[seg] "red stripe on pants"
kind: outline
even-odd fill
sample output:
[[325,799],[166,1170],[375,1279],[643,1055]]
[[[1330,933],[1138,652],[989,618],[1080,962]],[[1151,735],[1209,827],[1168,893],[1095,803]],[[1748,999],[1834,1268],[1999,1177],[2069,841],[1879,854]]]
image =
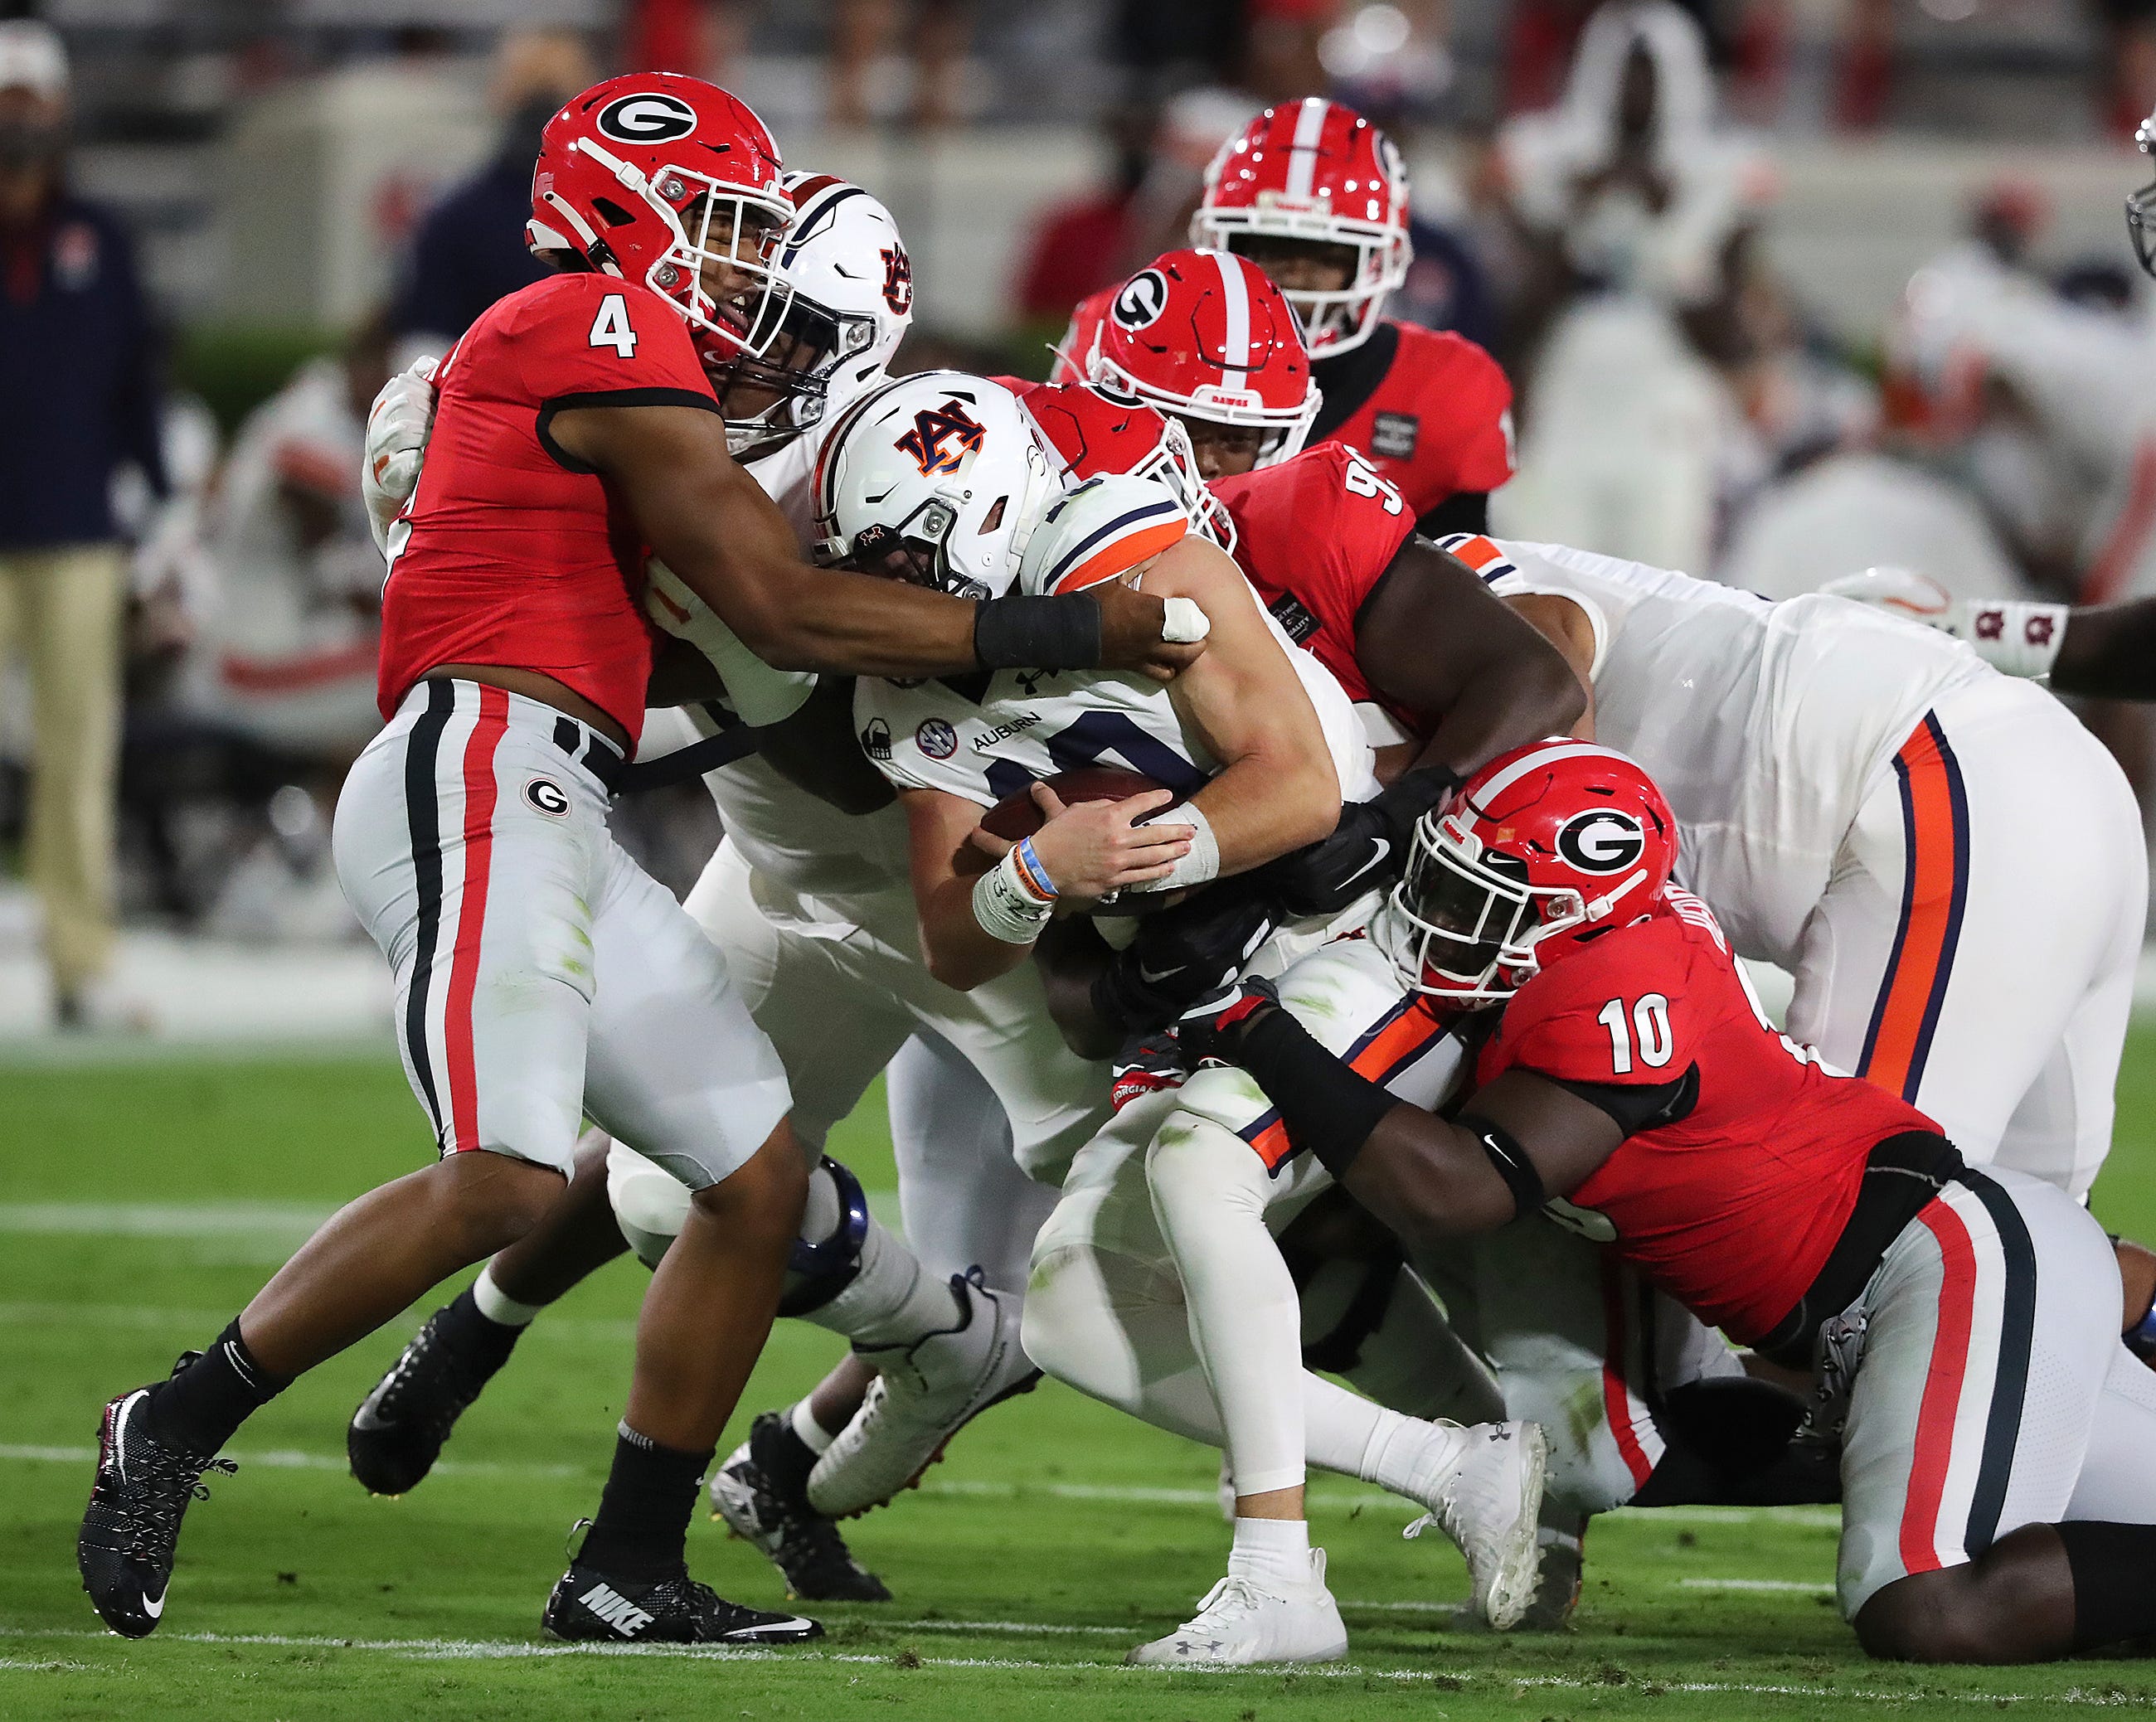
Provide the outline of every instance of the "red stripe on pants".
[[507,725],[508,694],[500,688],[481,684],[480,715],[466,746],[463,765],[465,799],[463,886],[445,1010],[444,1038],[451,1118],[450,1151],[478,1148],[477,1100],[471,1012],[485,917],[491,858],[491,824],[497,800],[493,765],[496,748]]
[[1920,1406],[1910,1479],[1900,1532],[1901,1561],[1907,1573],[1938,1571],[1943,1564],[1937,1550],[1939,1510],[1953,1450],[1972,1329],[1976,1274],[1974,1250],[1965,1222],[1947,1202],[1936,1199],[1921,1211],[1917,1218],[1933,1233],[1941,1250],[1943,1274],[1936,1333]]
[[1640,1441],[1634,1426],[1625,1367],[1628,1344],[1625,1279],[1613,1258],[1605,1252],[1600,1266],[1605,1320],[1605,1355],[1603,1380],[1606,1417],[1620,1456],[1631,1475],[1635,1490],[1646,1485],[1654,1467]]

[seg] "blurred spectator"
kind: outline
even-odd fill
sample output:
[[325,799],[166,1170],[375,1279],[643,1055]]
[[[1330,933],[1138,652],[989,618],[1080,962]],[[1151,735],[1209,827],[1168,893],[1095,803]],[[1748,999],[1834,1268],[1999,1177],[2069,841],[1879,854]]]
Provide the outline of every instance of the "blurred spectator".
[[139,1026],[109,980],[113,939],[113,833],[126,569],[110,503],[116,468],[133,460],[160,497],[167,487],[158,441],[158,383],[153,332],[126,237],[110,213],[68,191],[64,173],[69,117],[69,68],[59,37],[38,22],[0,23],[0,397],[12,409],[0,417],[0,645],[21,650],[32,684],[36,739],[26,870],[41,900],[59,1022],[65,1028]]
[[1080,300],[1121,278],[1129,213],[1147,172],[1153,115],[1134,102],[1114,105],[1104,115],[1104,139],[1111,154],[1107,174],[1096,187],[1045,210],[1028,247],[1018,293],[1018,315],[1029,325],[1060,325]]
[[2156,0],[2093,0],[2090,7],[2102,33],[2102,51],[2097,60],[2104,82],[2099,95],[2098,116],[2109,131],[2122,138],[2133,136],[2136,127],[2156,105]]
[[564,101],[595,81],[596,70],[582,37],[565,31],[516,31],[505,35],[496,54],[490,100],[503,124],[495,158],[433,208],[421,225],[391,320],[392,330],[414,351],[442,351],[490,304],[539,279],[547,272],[526,249],[524,229],[530,215],[531,173],[542,127]]
[[948,127],[958,118],[959,81],[973,25],[973,0],[833,0],[830,39],[829,119],[834,126],[857,128],[868,126],[871,118],[870,74],[878,59],[888,53],[907,13],[914,73],[907,123],[918,129]]
[[1753,0],[1743,10],[1735,49],[1734,78],[1738,103],[1748,117],[1786,132],[1815,134],[1828,129],[1874,130],[1887,119],[1894,64],[1893,0]]

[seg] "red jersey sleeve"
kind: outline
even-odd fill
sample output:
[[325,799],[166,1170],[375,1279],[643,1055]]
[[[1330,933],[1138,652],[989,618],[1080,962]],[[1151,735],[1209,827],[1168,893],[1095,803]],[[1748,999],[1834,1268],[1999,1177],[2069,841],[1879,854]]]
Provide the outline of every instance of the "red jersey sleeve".
[[521,304],[508,315],[501,332],[526,390],[541,404],[540,437],[558,460],[546,427],[553,413],[574,405],[683,404],[710,408],[716,403],[685,321],[679,312],[647,289],[603,274],[572,275],[548,298]]
[[1356,700],[1375,699],[1356,663],[1356,621],[1362,607],[1414,528],[1415,517],[1399,492],[1354,450],[1335,442],[1304,451],[1287,462],[1216,482],[1210,487],[1235,520],[1238,541],[1234,556],[1286,632],[1325,664]]
[[1457,335],[1393,324],[1398,341],[1392,361],[1369,395],[1331,433],[1332,439],[1363,450],[1373,464],[1400,489],[1419,519],[1456,494],[1485,494],[1502,485],[1513,474],[1512,388],[1502,368],[1485,350]]
[[1697,955],[1691,933],[1672,917],[1658,920],[1589,944],[1531,978],[1510,1002],[1482,1060],[1481,1079],[1485,1083],[1505,1069],[1520,1069],[1563,1080],[1653,1087],[1675,1081],[1699,1060],[1702,1045],[1718,1019],[1717,1008],[1703,1007],[1691,982]]
[[1442,424],[1448,433],[1441,458],[1434,452],[1433,464],[1450,467],[1453,492],[1487,493],[1508,482],[1515,469],[1512,385],[1501,367],[1485,349],[1457,336],[1437,336],[1447,345],[1445,363],[1433,368],[1425,392],[1430,422]]

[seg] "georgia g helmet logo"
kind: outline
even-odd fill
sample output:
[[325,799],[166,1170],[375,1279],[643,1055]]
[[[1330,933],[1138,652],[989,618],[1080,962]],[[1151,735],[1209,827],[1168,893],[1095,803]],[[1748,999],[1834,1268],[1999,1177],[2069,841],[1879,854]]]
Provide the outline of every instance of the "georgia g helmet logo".
[[1567,822],[1558,832],[1554,843],[1558,855],[1574,869],[1594,875],[1620,873],[1639,861],[1645,848],[1645,834],[1637,819],[1614,808],[1601,807],[1583,812]]
[[[980,450],[985,438],[985,428],[969,414],[965,402],[953,396],[935,409],[924,408],[916,413],[914,428],[898,438],[894,446],[915,458],[922,474],[956,472],[965,455]],[[947,439],[954,445],[945,447]]]
[[1133,276],[1121,290],[1113,302],[1111,315],[1116,325],[1132,331],[1147,326],[1158,319],[1166,307],[1169,290],[1164,276],[1158,269],[1147,269]]
[[696,111],[686,101],[666,93],[639,92],[620,96],[601,110],[594,122],[600,133],[625,143],[649,146],[687,137],[696,131],[698,121]]

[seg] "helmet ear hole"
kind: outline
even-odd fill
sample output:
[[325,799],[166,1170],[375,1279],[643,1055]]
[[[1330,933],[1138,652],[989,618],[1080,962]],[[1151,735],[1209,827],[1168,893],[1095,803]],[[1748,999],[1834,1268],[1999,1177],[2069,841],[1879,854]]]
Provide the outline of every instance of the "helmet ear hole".
[[613,226],[619,227],[632,224],[634,216],[624,207],[610,199],[602,197],[593,199],[593,208]]
[[998,496],[984,517],[977,532],[985,534],[996,530],[1002,525],[1009,500],[1009,494]]

